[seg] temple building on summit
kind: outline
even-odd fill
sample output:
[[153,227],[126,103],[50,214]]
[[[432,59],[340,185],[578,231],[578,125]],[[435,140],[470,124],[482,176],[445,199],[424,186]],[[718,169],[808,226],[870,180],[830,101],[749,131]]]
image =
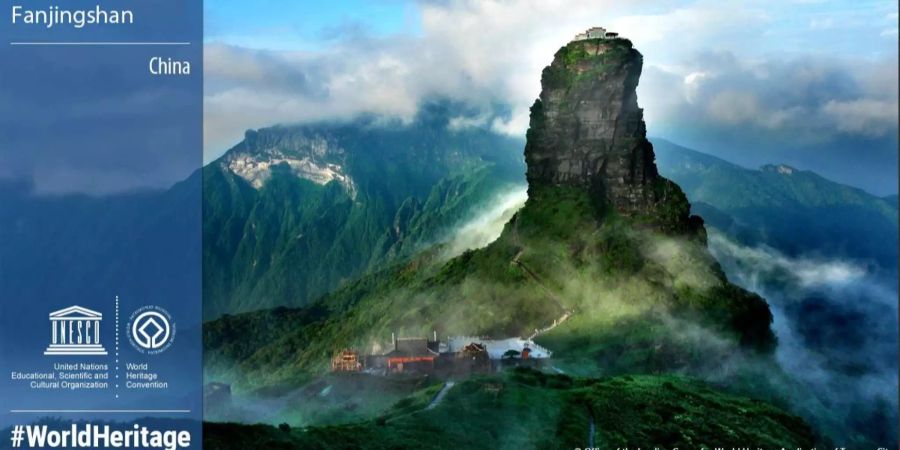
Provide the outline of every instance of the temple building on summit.
[[576,34],[572,41],[578,41],[592,39],[616,39],[619,37],[618,33],[612,32],[608,32],[605,28],[601,27],[592,27],[584,32]]

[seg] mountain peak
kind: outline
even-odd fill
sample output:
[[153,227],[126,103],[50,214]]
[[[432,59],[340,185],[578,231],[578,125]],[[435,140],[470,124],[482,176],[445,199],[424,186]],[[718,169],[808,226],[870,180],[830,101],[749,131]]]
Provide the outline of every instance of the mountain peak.
[[525,156],[528,165],[527,176],[530,188],[540,185],[569,185],[580,186],[599,193],[621,213],[646,211],[659,200],[659,192],[654,187],[660,179],[654,160],[652,145],[647,139],[643,113],[637,102],[636,89],[642,69],[642,56],[627,39],[603,37],[579,36],[555,53],[553,62],[542,73],[542,92],[532,107]]
[[763,172],[776,173],[784,175],[793,175],[798,170],[788,165],[782,164],[768,164],[761,167],[760,170]]
[[261,189],[272,176],[272,171],[275,167],[282,166],[295,176],[322,185],[335,181],[341,184],[350,196],[355,198],[356,186],[345,169],[346,151],[331,137],[322,133],[311,133],[279,127],[275,127],[256,131],[250,130],[245,133],[245,140],[225,154],[221,161],[223,168],[244,179],[257,189]]

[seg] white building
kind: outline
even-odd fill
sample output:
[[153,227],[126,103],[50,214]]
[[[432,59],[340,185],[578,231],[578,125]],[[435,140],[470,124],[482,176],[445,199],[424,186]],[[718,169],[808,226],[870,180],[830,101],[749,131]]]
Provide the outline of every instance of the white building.
[[589,40],[590,39],[595,39],[599,38],[602,39],[606,37],[607,32],[605,28],[601,27],[592,27],[585,32]]
[[530,349],[530,357],[536,359],[541,359],[548,358],[552,355],[551,351],[537,344],[530,340],[519,338],[511,338],[499,340],[486,339],[470,336],[456,336],[448,338],[447,351],[455,353],[460,351],[467,345],[471,343],[478,343],[484,345],[489,355],[490,359],[500,360],[507,351],[513,350],[521,353],[526,347]]
[[590,39],[614,39],[618,38],[618,33],[608,32],[605,28],[601,27],[592,27],[584,32],[576,34],[572,41],[578,41]]

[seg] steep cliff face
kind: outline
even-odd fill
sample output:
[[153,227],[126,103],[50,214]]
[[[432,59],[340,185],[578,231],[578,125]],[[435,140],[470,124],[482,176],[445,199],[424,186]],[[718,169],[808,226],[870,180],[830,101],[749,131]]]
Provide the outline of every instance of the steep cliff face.
[[255,131],[248,131],[243,142],[225,156],[220,162],[223,168],[246,180],[256,189],[261,189],[272,177],[272,169],[283,164],[293,175],[320,185],[325,185],[333,181],[340,183],[351,197],[356,198],[356,186],[344,168],[347,159],[346,152],[332,137],[326,134],[273,132],[268,130],[263,132]]
[[655,165],[652,145],[647,141],[642,109],[638,107],[636,91],[642,67],[642,56],[627,39],[591,39],[571,42],[556,53],[553,62],[542,72],[542,91],[532,108],[525,155],[528,167],[527,178],[531,188],[543,185],[570,185],[583,186],[602,196],[619,211],[625,214],[647,210],[659,200],[660,192],[656,187],[661,181]]

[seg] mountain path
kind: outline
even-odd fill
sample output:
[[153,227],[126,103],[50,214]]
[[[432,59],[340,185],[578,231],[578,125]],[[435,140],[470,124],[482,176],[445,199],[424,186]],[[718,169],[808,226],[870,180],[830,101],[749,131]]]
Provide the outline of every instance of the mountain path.
[[587,448],[591,449],[593,448],[597,448],[595,445],[595,440],[596,428],[595,419],[593,413],[588,409],[589,417],[589,425],[588,444]]
[[538,275],[525,265],[520,259],[525,249],[520,249],[511,262],[519,267],[539,285],[544,291],[556,304],[563,312],[562,316],[556,319],[549,325],[543,328],[535,330],[527,339],[532,340],[540,335],[552,330],[570,318],[574,313],[574,311],[566,308],[558,297],[548,288],[544,284]]
[[455,385],[455,381],[447,381],[431,402],[424,410],[431,410],[437,407],[443,400],[449,390]]

